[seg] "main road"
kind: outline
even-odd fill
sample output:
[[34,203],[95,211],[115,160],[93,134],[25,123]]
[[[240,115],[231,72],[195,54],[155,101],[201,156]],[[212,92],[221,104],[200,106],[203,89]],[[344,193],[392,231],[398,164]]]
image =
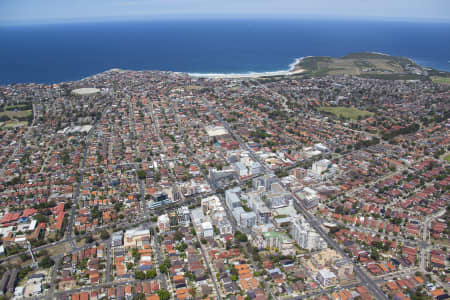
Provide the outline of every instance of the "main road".
[[109,106],[105,106],[107,107],[104,109],[100,118],[94,125],[91,129],[86,137],[83,152],[83,156],[80,169],[81,170],[79,179],[75,190],[75,194],[73,196],[73,203],[70,217],[69,222],[67,226],[66,232],[67,238],[66,240],[70,242],[73,248],[77,248],[73,239],[73,232],[74,220],[76,212],[76,208],[78,203],[80,191],[81,189],[81,185],[83,181],[83,172],[85,167],[85,163],[88,152],[90,138],[95,131],[98,125],[104,117],[109,110]]
[[[321,236],[327,243],[343,257],[348,259],[354,264],[354,271],[358,278],[360,279],[361,283],[365,285],[376,299],[385,300],[389,299],[369,276],[361,270],[359,266],[353,262],[332,238],[330,238],[320,225],[314,218],[298,201],[294,201],[295,208],[304,215],[306,220]],[[230,125],[226,122],[214,108],[210,106],[206,99],[205,102],[209,109],[230,133],[239,143],[242,148],[249,151],[250,157],[261,164],[265,172],[272,173],[272,171],[266,165],[247,144],[243,142],[241,138],[236,134],[234,132]],[[284,189],[288,190],[280,180],[277,181],[282,185]],[[296,199],[295,195],[291,193],[295,200]]]

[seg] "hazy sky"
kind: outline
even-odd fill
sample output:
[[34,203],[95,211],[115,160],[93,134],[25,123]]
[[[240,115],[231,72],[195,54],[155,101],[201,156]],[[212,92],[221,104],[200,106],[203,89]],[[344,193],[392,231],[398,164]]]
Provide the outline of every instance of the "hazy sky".
[[450,0],[0,0],[0,24],[26,23],[55,22],[85,19],[134,18],[156,19],[173,18],[230,18],[253,17],[269,17],[276,18],[309,16],[347,18],[381,18],[405,20],[429,20],[450,22]]

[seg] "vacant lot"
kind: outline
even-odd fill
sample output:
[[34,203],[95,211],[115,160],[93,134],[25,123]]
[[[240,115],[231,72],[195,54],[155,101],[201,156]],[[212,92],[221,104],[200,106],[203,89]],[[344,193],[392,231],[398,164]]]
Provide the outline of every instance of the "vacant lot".
[[352,107],[321,107],[320,106],[319,111],[326,112],[330,113],[340,118],[357,120],[359,118],[363,118],[368,117],[373,115],[373,113],[366,111],[360,110],[356,108]]
[[444,77],[432,76],[431,78],[433,82],[434,82],[446,85],[450,85],[450,77]]

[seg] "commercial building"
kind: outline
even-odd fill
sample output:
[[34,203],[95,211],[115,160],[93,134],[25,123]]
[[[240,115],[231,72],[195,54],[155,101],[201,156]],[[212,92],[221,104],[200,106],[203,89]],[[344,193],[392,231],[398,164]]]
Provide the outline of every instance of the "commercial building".
[[246,212],[242,207],[238,207],[234,209],[233,209],[232,213],[238,225],[241,229],[249,229],[254,226],[256,225],[256,214],[253,212]]
[[202,236],[205,238],[209,238],[213,237],[214,233],[213,227],[211,223],[212,222],[203,222],[202,224],[201,222],[201,226]]
[[291,236],[296,242],[299,247],[310,250],[315,249],[324,249],[327,245],[321,236],[311,227],[309,223],[307,223],[303,217],[299,216],[292,222],[291,227]]
[[119,247],[123,245],[123,232],[121,231],[117,231],[119,232],[114,232],[112,235],[112,247]]
[[233,209],[241,206],[241,202],[239,198],[239,196],[241,189],[238,187],[231,189],[225,191],[225,200],[226,204],[230,210],[234,210]]
[[320,198],[317,191],[308,187],[306,187],[296,193],[296,195],[307,209],[310,209],[318,205]]
[[134,229],[130,229],[125,232],[124,239],[124,245],[125,249],[129,248],[138,247],[142,247],[144,239],[145,240],[149,240],[150,238],[150,231],[147,229],[140,229],[136,228]]
[[233,233],[232,225],[228,219],[227,215],[220,199],[216,196],[213,196],[202,199],[201,204],[201,210],[204,216],[208,216],[210,221],[219,231],[220,235],[227,235]]
[[170,220],[168,214],[165,214],[158,216],[157,221],[157,225],[159,229],[160,232],[166,232],[170,230]]
[[179,208],[178,208],[177,212],[178,220],[178,224],[181,225],[188,226],[190,222],[190,214],[189,210],[187,206],[183,206]]
[[319,270],[317,274],[317,279],[322,285],[326,286],[330,286],[335,284],[336,282],[336,275],[332,272],[326,268]]

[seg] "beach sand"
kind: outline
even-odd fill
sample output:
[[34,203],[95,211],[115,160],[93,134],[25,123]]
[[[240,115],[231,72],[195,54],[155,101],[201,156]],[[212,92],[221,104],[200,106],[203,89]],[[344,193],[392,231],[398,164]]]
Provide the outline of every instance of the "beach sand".
[[289,69],[287,70],[268,72],[261,72],[239,73],[232,73],[228,74],[224,73],[189,73],[190,76],[197,77],[205,78],[224,79],[232,79],[255,78],[265,77],[278,76],[285,76],[301,74],[307,70],[297,68],[297,66],[304,58],[304,57],[293,60],[295,61],[289,65]]
[[214,73],[208,74],[199,74],[193,73],[189,74],[190,76],[197,77],[207,78],[222,79],[231,79],[252,78],[268,77],[275,76],[284,76],[300,74],[306,71],[302,69],[297,69],[299,70],[291,71],[283,71],[267,72],[259,73],[237,74],[212,74]]

